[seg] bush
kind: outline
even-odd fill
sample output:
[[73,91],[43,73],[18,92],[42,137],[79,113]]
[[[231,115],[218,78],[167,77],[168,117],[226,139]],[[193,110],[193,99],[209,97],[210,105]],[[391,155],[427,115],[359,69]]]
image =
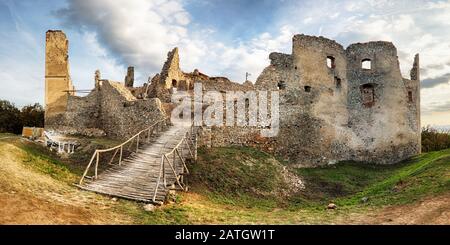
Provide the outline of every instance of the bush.
[[20,110],[12,103],[8,101],[4,100],[0,100],[0,132],[5,132],[17,134],[21,134],[23,126],[34,127],[44,127],[44,109],[41,105],[37,103],[33,105],[29,105],[24,107]]
[[424,152],[437,151],[445,149],[450,148],[450,133],[448,132],[441,132],[429,126],[422,128],[422,151]]
[[36,104],[23,107],[21,111],[21,121],[24,126],[31,127],[44,127],[44,109],[40,104],[36,103]]
[[0,132],[6,132],[18,134],[21,133],[22,127],[20,116],[20,112],[15,106],[15,105],[5,100],[0,100]]

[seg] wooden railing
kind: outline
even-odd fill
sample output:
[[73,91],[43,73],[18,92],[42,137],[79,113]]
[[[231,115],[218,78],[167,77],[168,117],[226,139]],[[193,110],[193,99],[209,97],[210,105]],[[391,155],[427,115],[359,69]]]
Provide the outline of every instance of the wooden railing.
[[145,129],[139,132],[130,138],[126,141],[114,147],[107,149],[97,149],[92,156],[89,163],[86,168],[79,182],[79,185],[82,185],[84,179],[89,177],[87,175],[92,166],[95,159],[94,172],[94,176],[88,178],[97,179],[98,177],[98,170],[100,159],[100,154],[102,154],[110,152],[114,152],[108,164],[113,164],[115,158],[119,154],[118,160],[118,164],[121,165],[124,157],[124,147],[128,151],[132,150],[137,153],[139,150],[139,146],[144,143],[150,143],[151,136],[152,136],[156,129],[162,130],[163,127],[167,125],[169,119],[165,118],[158,121],[153,124]]
[[191,126],[190,130],[186,133],[182,140],[169,152],[161,156],[159,175],[158,178],[153,197],[153,202],[157,203],[156,198],[157,194],[162,182],[163,182],[162,188],[167,188],[166,169],[166,165],[171,168],[168,170],[172,172],[176,180],[177,185],[184,191],[187,191],[187,187],[184,186],[183,176],[185,173],[189,175],[189,171],[186,164],[186,159],[183,151],[184,147],[186,147],[192,159],[197,160],[197,141],[196,134],[194,131],[195,127]]

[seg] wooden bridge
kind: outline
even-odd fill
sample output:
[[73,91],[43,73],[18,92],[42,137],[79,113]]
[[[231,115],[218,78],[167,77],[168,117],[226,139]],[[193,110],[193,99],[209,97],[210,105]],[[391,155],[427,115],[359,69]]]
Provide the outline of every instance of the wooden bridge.
[[196,159],[197,151],[196,137],[191,122],[179,123],[172,125],[165,118],[143,130],[118,146],[108,149],[96,150],[91,159],[78,185],[82,189],[122,198],[158,204],[163,204],[170,189],[177,189],[187,191],[187,187],[184,182],[184,175],[190,174],[186,164],[188,159]]

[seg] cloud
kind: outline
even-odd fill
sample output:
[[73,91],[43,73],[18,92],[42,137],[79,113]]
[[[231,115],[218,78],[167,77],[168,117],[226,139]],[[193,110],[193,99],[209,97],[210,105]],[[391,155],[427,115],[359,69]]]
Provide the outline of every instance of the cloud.
[[[450,5],[448,2],[424,3],[418,0],[414,1],[355,1],[349,0],[338,3],[331,1],[304,1],[300,2],[288,1],[271,14],[275,21],[267,24],[266,30],[246,40],[236,36],[233,43],[219,37],[227,30],[217,30],[201,23],[192,23],[192,17],[185,6],[185,2],[172,0],[147,1],[143,0],[127,1],[78,1],[70,0],[67,8],[58,11],[59,16],[63,18],[68,26],[76,28],[82,32],[96,32],[95,40],[124,66],[131,65],[137,66],[137,71],[147,76],[159,72],[169,50],[176,46],[180,47],[181,66],[186,72],[197,68],[210,75],[225,76],[242,83],[246,72],[253,73],[251,79],[255,80],[264,67],[268,65],[268,53],[275,51],[290,53],[292,35],[299,33],[322,35],[335,39],[344,45],[359,42],[378,40],[392,41],[397,47],[402,72],[405,77],[409,77],[409,73],[415,53],[421,54],[422,86],[427,92],[422,93],[422,103],[425,111],[440,110],[447,108],[445,103],[437,106],[435,99],[436,89],[448,82],[450,62],[450,33],[442,31],[449,28]],[[441,102],[450,101],[449,91],[438,96]],[[224,17],[219,17],[225,24],[228,20]]]
[[437,103],[430,103],[429,107],[430,107],[429,111],[436,112],[445,112],[449,111],[450,105],[450,101],[443,101],[445,102]]
[[44,86],[41,75],[44,74],[44,67],[37,65],[42,58],[43,61],[43,50],[41,50],[35,35],[32,32],[17,16],[14,11],[14,6],[10,3],[0,4],[0,11],[3,14],[0,18],[1,22],[0,27],[0,36],[1,40],[0,45],[0,99],[5,99],[17,104],[18,106],[22,106],[38,102],[42,104],[43,100]]
[[[421,109],[424,114],[428,114],[434,112],[439,112],[450,111],[450,98],[449,94],[450,88],[450,83],[441,83],[429,88],[425,88],[421,90]],[[426,100],[425,102],[422,100]]]
[[[447,73],[442,76],[440,76],[435,78],[431,78],[425,79],[421,82],[421,87],[424,88],[432,88],[444,83],[449,83],[450,81],[450,73]],[[450,107],[447,108],[450,109]]]
[[[450,32],[444,31],[448,29],[450,24],[450,1],[424,2],[419,0],[377,1],[368,0],[359,1],[345,0],[338,3],[331,1],[302,1],[286,8],[282,14],[280,22],[297,32],[315,35],[322,35],[336,40],[345,46],[357,42],[364,42],[380,40],[393,42],[397,48],[402,73],[404,77],[409,78],[409,73],[416,53],[420,53],[420,59],[422,86],[422,95],[421,100],[423,111],[427,113],[434,111],[450,111],[450,88],[449,82],[450,56]],[[334,17],[335,13],[339,13],[338,18]],[[302,21],[308,19],[307,25]]]
[[70,0],[67,7],[56,11],[56,15],[64,20],[66,26],[78,29],[82,32],[95,32],[99,42],[107,48],[109,52],[123,64],[136,66],[140,69],[153,71],[160,68],[167,52],[172,48],[187,38],[187,24],[189,24],[189,15],[183,8],[180,1],[161,0],[155,1],[136,0],[132,1],[124,0],[117,0],[113,1],[105,0],[92,1],[84,0],[78,1]]
[[210,34],[218,31],[211,29],[193,28],[191,24],[191,17],[185,8],[182,1],[170,0],[163,0],[153,1],[139,0],[129,1],[125,0],[111,1],[106,0],[92,1],[81,1],[69,0],[67,7],[56,11],[56,15],[63,20],[66,26],[77,30],[83,33],[96,33],[95,37],[100,44],[106,48],[110,56],[115,58],[124,66],[136,66],[136,70],[144,76],[150,76],[160,71],[168,51],[176,46],[180,48],[181,67],[189,72],[196,68],[209,75],[226,76],[237,82],[244,82],[245,72],[250,72],[254,81],[264,67],[269,64],[268,57],[269,52],[282,50],[289,46],[293,33],[289,28],[282,28],[276,38],[269,33],[263,33],[249,40],[235,40],[238,42],[230,43],[212,38]]
[[[251,72],[253,82],[269,63],[268,54],[273,51],[290,53],[292,36],[297,33],[327,36],[347,46],[351,43],[378,40],[392,41],[397,47],[403,75],[408,78],[414,55],[420,53],[422,84],[422,104],[425,111],[445,110],[450,100],[450,87],[448,83],[450,64],[450,32],[446,32],[450,24],[450,1],[424,2],[420,0],[377,1],[373,0],[313,1],[296,1],[286,0],[281,4],[274,4],[269,1],[250,1],[244,6],[255,6],[250,10],[243,9],[241,1],[223,1],[219,2],[199,0],[188,1],[176,0],[104,0],[90,1],[86,0],[48,1],[25,2],[0,0],[0,38],[0,78],[3,84],[12,84],[1,88],[0,95],[23,104],[43,99],[43,63],[44,59],[43,34],[47,29],[61,28],[60,23],[64,23],[63,28],[70,38],[71,72],[76,86],[81,89],[92,88],[94,70],[100,68],[104,78],[123,80],[128,65],[135,66],[138,82],[147,82],[147,77],[159,72],[166,58],[167,52],[176,46],[180,47],[181,68],[188,72],[196,68],[209,75],[230,77],[234,81],[243,82],[246,72]],[[211,4],[214,11],[202,14],[204,10],[211,10]],[[193,10],[191,3],[197,3],[197,9]],[[55,9],[52,16],[47,14]]]

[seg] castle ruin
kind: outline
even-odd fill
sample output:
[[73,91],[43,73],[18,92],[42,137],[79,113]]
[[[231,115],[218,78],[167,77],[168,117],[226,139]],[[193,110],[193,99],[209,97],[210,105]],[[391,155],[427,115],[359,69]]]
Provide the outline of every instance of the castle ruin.
[[290,161],[312,166],[347,160],[382,163],[393,163],[421,153],[419,56],[415,57],[410,79],[402,78],[396,48],[392,43],[379,41],[373,42],[352,44],[345,49],[335,41],[321,37],[302,35],[295,35],[293,39],[292,54],[271,53],[270,57],[271,63],[260,75],[255,85],[258,88],[281,89],[280,113],[281,123],[279,136],[273,142],[274,151],[282,156],[286,156]]
[[345,49],[335,41],[321,37],[298,35],[293,36],[292,54],[271,53],[269,57],[271,62],[253,84],[247,81],[243,84],[235,83],[224,77],[210,77],[196,70],[188,74],[180,69],[178,48],[168,53],[168,58],[161,71],[141,87],[134,87],[134,69],[129,68],[124,82],[115,82],[102,79],[99,71],[95,73],[95,88],[85,97],[75,96],[68,69],[68,42],[62,31],[48,31],[47,36],[46,61],[46,128],[68,134],[101,135],[116,138],[127,138],[153,122],[170,115],[172,94],[179,90],[192,92],[195,82],[201,82],[204,90],[229,91],[271,90],[280,92],[280,133],[274,138],[261,138],[256,127],[219,127],[203,128],[200,142],[210,147],[233,145],[242,145],[256,147],[282,157],[297,167],[319,166],[347,160],[385,164],[395,163],[420,153],[420,88],[419,55],[415,57],[410,79],[402,78],[396,48],[392,43],[379,41],[353,44]]

